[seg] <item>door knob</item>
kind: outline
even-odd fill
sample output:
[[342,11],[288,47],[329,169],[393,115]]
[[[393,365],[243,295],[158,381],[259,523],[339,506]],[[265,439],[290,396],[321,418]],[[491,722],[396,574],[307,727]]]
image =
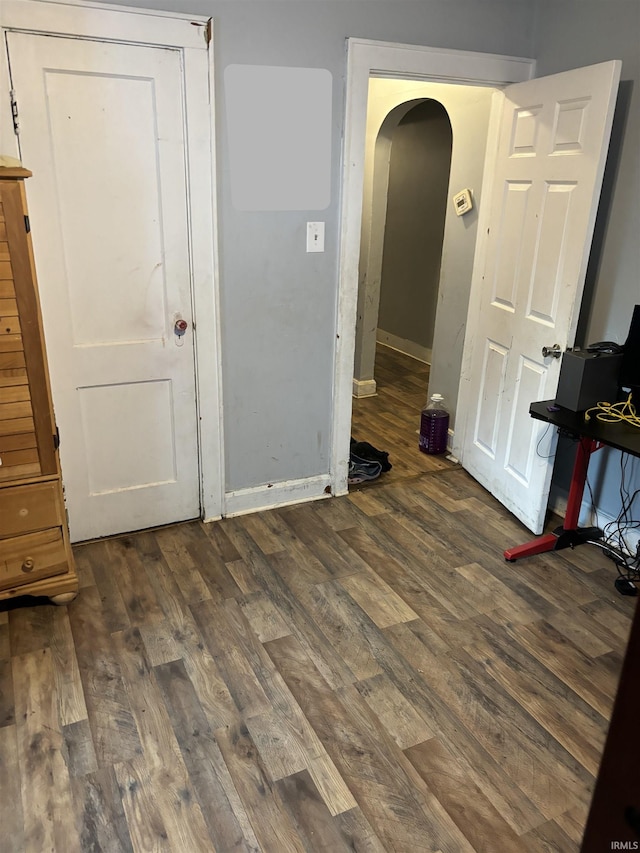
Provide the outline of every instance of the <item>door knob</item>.
[[177,319],[174,325],[174,332],[176,336],[180,337],[184,335],[188,327],[188,323],[183,319]]
[[562,354],[561,348],[559,344],[555,344],[551,347],[544,346],[541,351],[544,358],[550,357],[555,358],[560,358]]

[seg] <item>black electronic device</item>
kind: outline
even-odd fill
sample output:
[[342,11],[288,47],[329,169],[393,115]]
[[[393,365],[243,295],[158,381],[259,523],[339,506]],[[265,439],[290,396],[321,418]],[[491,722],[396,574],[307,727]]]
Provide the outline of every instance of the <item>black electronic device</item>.
[[627,339],[623,348],[623,355],[619,378],[619,384],[621,388],[632,392],[635,403],[640,403],[640,305],[635,305]]
[[568,350],[563,354],[555,402],[560,406],[575,412],[585,411],[600,402],[614,403],[618,400],[619,376],[623,356],[619,353],[598,350],[592,353],[587,349]]

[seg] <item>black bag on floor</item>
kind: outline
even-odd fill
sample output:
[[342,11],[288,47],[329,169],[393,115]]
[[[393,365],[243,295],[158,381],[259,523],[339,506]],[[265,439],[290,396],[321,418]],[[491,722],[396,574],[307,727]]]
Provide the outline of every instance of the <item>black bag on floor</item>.
[[351,436],[351,460],[355,457],[359,460],[371,462],[376,462],[380,463],[382,472],[386,472],[392,469],[392,466],[388,459],[389,452],[379,450],[368,442],[364,441],[357,441]]

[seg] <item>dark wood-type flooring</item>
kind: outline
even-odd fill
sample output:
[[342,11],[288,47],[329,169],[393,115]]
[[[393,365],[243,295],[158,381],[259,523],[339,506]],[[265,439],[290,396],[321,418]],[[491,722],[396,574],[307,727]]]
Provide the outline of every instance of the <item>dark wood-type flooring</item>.
[[[392,447],[394,418],[402,419],[403,392],[380,387],[381,417],[357,405],[358,436],[391,451],[394,471],[346,496],[207,524],[195,522],[82,545],[75,550],[82,590],[70,606],[29,605],[0,612],[0,847],[1,853],[97,851],[261,851],[357,851],[517,853],[521,851],[577,852],[601,753],[634,604],[613,590],[614,567],[588,546],[507,564],[501,550],[528,537],[527,532],[457,465],[417,454],[416,411],[406,414],[412,436]],[[415,390],[419,412],[425,388]],[[407,374],[397,388],[413,386]]]
[[378,344],[376,354],[375,374],[377,393],[374,397],[354,399],[352,422],[352,435],[356,440],[369,442],[379,449],[389,451],[393,469],[382,479],[387,483],[422,474],[452,468],[451,464],[444,457],[427,455],[417,451],[419,437],[420,413],[426,402],[429,377],[429,366],[385,346]]

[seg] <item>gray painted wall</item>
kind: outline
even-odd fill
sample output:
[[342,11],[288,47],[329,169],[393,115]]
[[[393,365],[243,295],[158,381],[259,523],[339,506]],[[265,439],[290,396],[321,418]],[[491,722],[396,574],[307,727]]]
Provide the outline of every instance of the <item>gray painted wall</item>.
[[[336,314],[340,166],[344,107],[345,41],[348,36],[524,56],[532,55],[533,7],[529,0],[333,0],[296,2],[183,0],[131,0],[131,6],[213,16],[218,128],[221,308],[226,472],[226,491],[328,472]],[[229,183],[229,156],[225,118],[224,69],[232,63],[323,68],[333,74],[332,171],[331,203],[325,211],[243,212],[233,209]],[[307,221],[326,221],[326,253],[305,254],[305,230]]]
[[[131,0],[128,5],[214,17],[219,163],[221,306],[227,490],[327,472],[331,409],[336,302],[341,136],[344,112],[345,39],[349,36],[467,50],[537,57],[539,75],[615,58],[623,59],[623,81],[611,160],[605,179],[605,190],[579,333],[583,341],[605,338],[624,339],[632,304],[639,300],[640,234],[640,113],[638,109],[640,5],[637,0],[379,0],[301,0],[297,2],[188,0]],[[232,206],[228,179],[229,155],[226,138],[223,72],[232,63],[325,68],[333,75],[332,157],[333,161],[331,203],[325,211],[261,213],[237,212]],[[596,498],[605,511],[617,514],[618,463],[613,453],[596,477]],[[319,256],[304,253],[305,221],[325,219],[327,252]],[[449,329],[446,340],[455,340],[456,329]]]
[[[621,59],[623,63],[620,88],[602,194],[580,318],[577,343],[584,344],[600,340],[625,341],[633,305],[640,303],[640,2],[634,0],[542,0],[538,3],[534,55],[537,59],[537,76],[548,74],[612,59]],[[615,518],[619,513],[620,454],[615,451],[603,450],[594,459],[589,474],[596,504],[604,522],[607,515]],[[557,455],[551,495],[561,500],[568,490],[573,451],[567,441],[561,441]],[[632,459],[628,467],[627,483],[631,491],[640,487],[640,460]],[[636,519],[640,505],[636,502]]]
[[393,132],[391,151],[378,326],[382,330],[431,350],[434,330],[452,147],[451,125],[443,106],[436,101],[428,101],[410,109]]

